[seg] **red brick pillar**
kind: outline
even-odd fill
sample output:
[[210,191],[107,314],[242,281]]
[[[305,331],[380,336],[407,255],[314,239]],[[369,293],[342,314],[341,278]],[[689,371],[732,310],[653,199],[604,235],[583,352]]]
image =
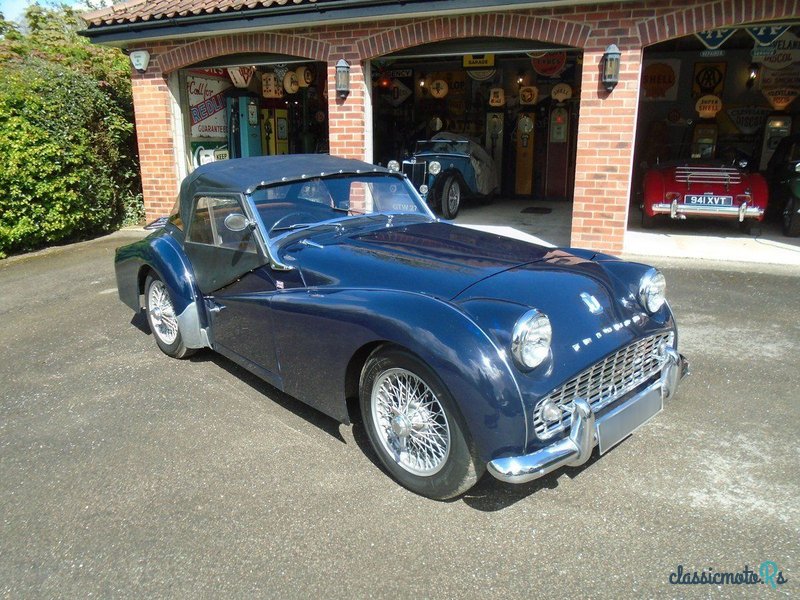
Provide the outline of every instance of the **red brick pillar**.
[[[364,160],[366,156],[367,112],[367,93],[363,66],[355,52],[342,55],[332,54],[328,61],[328,99],[329,121],[329,136],[330,154],[342,157]],[[350,64],[350,93],[345,99],[341,99],[337,96],[335,87],[336,73],[336,64],[340,58],[345,58]]]
[[140,163],[146,218],[149,221],[168,214],[175,202],[179,186],[171,118],[172,112],[171,95],[166,81],[157,65],[151,64],[144,75],[132,72],[132,89]]
[[572,246],[587,247],[611,253],[622,253],[628,212],[632,174],[633,147],[636,125],[642,52],[640,47],[623,48],[620,63],[620,82],[612,92],[607,92],[600,82],[599,64],[606,46],[590,47],[584,50],[576,163],[576,173],[571,242]]

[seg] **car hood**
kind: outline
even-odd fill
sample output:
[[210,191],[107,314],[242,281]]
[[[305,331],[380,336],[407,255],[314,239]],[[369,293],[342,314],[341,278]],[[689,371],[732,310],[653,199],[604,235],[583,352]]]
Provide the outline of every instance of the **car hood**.
[[517,266],[541,261],[552,253],[553,249],[506,237],[440,222],[426,222],[315,235],[312,244],[299,240],[286,247],[285,254],[288,264],[299,265],[307,286],[332,286],[384,289],[415,292],[449,300],[477,282]]

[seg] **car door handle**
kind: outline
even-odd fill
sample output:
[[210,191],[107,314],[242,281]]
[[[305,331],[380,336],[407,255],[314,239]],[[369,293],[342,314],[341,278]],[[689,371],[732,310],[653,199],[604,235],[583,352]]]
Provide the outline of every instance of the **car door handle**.
[[225,309],[226,307],[227,306],[211,301],[209,301],[208,311],[211,313],[216,314]]

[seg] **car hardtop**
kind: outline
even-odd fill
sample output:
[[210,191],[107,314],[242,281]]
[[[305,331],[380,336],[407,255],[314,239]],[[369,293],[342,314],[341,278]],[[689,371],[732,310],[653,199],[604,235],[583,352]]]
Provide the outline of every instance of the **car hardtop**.
[[182,184],[179,198],[181,218],[185,224],[191,221],[192,200],[195,196],[203,194],[252,194],[256,189],[282,183],[287,183],[328,176],[378,174],[403,177],[387,169],[358,160],[342,158],[323,154],[296,154],[291,155],[267,156],[244,158],[213,162],[200,166],[185,178]]

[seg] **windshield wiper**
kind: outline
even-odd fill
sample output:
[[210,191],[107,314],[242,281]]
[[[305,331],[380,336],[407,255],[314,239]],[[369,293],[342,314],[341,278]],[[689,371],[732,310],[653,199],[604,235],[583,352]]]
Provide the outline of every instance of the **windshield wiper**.
[[275,232],[282,231],[286,231],[306,228],[316,224],[310,223],[298,223],[287,226],[278,227],[274,227],[269,230],[270,233]]

